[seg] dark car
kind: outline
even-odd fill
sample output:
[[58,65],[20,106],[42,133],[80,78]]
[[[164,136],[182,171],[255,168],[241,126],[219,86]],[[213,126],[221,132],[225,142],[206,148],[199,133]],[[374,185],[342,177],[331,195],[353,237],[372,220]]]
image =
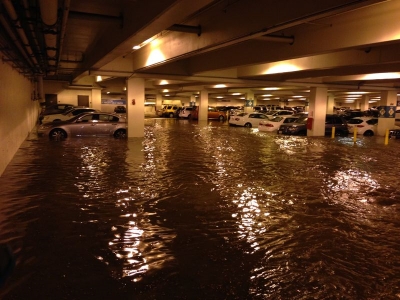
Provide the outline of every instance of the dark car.
[[[332,135],[333,126],[335,129],[335,135],[348,135],[349,131],[348,129],[346,120],[342,117],[333,113],[332,115],[326,115],[325,124],[325,135]],[[295,135],[307,135],[307,125],[308,117],[301,117],[295,122],[281,125],[278,130],[278,134]]]
[[389,138],[400,139],[400,128],[398,129],[393,129],[389,130]]
[[126,107],[124,106],[117,106],[114,108],[114,112],[117,113],[126,113]]

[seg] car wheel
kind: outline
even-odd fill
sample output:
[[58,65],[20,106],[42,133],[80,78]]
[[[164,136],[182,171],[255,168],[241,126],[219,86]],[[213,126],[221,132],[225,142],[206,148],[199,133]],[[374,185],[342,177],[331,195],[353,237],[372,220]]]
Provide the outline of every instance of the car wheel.
[[60,129],[53,129],[50,133],[49,135],[52,140],[61,140],[66,138],[67,137],[67,133],[64,130]]
[[170,113],[169,116],[170,118],[174,118],[174,114],[172,113]]
[[220,115],[222,116],[219,116],[219,121],[224,121],[225,120],[224,116]]
[[252,126],[252,124],[250,123],[246,123],[244,126],[244,127],[251,128]]
[[126,130],[120,129],[121,130],[117,130],[114,134],[114,137],[117,138],[118,138],[122,139],[127,137],[127,135]]
[[191,115],[189,114],[187,118],[190,119],[191,119]]
[[374,132],[370,130],[367,131],[363,133],[365,134],[362,135],[367,136],[373,136],[374,134]]

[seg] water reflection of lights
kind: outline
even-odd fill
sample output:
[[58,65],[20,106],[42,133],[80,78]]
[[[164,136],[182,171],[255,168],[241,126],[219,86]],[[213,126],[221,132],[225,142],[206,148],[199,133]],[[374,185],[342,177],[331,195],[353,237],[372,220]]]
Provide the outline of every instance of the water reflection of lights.
[[355,169],[347,169],[349,170],[339,171],[330,178],[326,179],[326,183],[327,191],[326,197],[330,198],[333,194],[329,192],[335,192],[334,196],[340,195],[340,199],[348,200],[351,196],[356,199],[360,202],[364,203],[369,202],[367,198],[366,193],[372,192],[380,187],[379,183],[371,177],[371,176],[368,172]]
[[[238,226],[238,234],[241,239],[246,239],[249,243],[254,252],[259,249],[259,245],[257,241],[256,241],[258,237],[266,232],[265,222],[265,218],[269,218],[271,212],[265,211],[268,207],[268,204],[263,203],[266,199],[261,202],[257,199],[260,191],[252,188],[247,188],[239,195],[238,199],[233,201],[237,206],[239,210],[236,213],[232,214],[232,218],[237,218]],[[265,193],[262,194],[265,196]]]

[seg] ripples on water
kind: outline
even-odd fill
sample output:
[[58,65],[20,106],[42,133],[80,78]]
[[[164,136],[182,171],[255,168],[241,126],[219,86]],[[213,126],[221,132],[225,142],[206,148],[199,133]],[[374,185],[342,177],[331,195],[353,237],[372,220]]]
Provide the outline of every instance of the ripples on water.
[[132,138],[127,141],[110,139],[72,139],[60,142],[31,138],[26,141],[0,179],[0,241],[12,246],[18,265],[3,291],[4,299],[103,299],[110,297],[117,299],[400,299],[400,243],[399,200],[400,141],[391,141],[386,147],[381,137],[359,138],[355,144],[351,137],[333,139],[279,136],[271,133],[261,133],[254,129],[229,127],[226,123],[212,122],[205,124],[183,120],[147,120],[144,139]]

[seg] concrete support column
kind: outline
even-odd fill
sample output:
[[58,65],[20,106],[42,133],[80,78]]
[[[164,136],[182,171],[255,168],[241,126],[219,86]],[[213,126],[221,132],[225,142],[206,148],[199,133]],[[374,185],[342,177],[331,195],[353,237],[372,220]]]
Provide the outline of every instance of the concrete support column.
[[333,114],[337,112],[335,111],[334,110],[335,103],[334,99],[334,96],[330,95],[328,95],[327,100],[328,98],[327,103],[327,108],[326,113],[329,114]]
[[92,89],[91,98],[91,107],[95,109],[101,110],[102,109],[101,98],[101,90],[99,89]]
[[254,98],[254,92],[252,90],[248,90],[246,93],[246,100],[252,100],[253,106],[246,106],[245,104],[244,108],[244,112],[249,113],[253,112],[254,110],[253,108],[256,104],[256,102]]
[[128,137],[144,137],[144,112],[145,90],[145,83],[144,79],[140,78],[129,78],[127,81],[127,110],[128,132]]
[[385,136],[386,130],[394,128],[395,124],[395,115],[397,99],[397,91],[383,91],[381,94],[381,102],[380,100],[381,105],[379,108],[379,119],[377,129],[377,135],[381,136]]
[[160,94],[156,94],[156,111],[161,110],[162,108],[162,95]]
[[360,103],[360,110],[363,111],[367,111],[369,108],[369,98],[371,98],[367,95],[362,95]]
[[307,136],[325,136],[325,124],[327,108],[327,99],[328,97],[327,92],[327,88],[319,87],[312,87],[310,90],[310,103],[309,108],[308,117],[312,119],[312,129],[307,129]]
[[201,90],[200,93],[199,113],[198,117],[198,121],[207,121],[208,119],[208,105],[209,101],[208,96],[208,91],[206,90]]

